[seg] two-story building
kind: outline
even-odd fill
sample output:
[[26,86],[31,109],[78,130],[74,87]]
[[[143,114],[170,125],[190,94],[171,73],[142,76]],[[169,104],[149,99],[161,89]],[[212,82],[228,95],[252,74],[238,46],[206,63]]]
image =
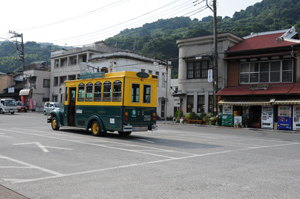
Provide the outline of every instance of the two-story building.
[[[213,98],[213,82],[208,82],[208,73],[209,69],[213,69],[212,55],[213,49],[213,35],[206,36],[184,39],[178,40],[177,43],[179,50],[179,59],[178,82],[178,92],[172,95],[175,96],[180,97],[180,102],[183,113],[194,112],[198,114],[202,112],[212,112]],[[222,33],[217,35],[218,41],[218,81],[219,90],[225,87],[227,82],[227,69],[226,62],[223,61],[224,57],[224,52],[236,44],[240,43],[243,39],[231,33]]]
[[[298,60],[299,56],[300,44],[299,36],[293,26],[291,29],[258,33],[253,33],[245,38],[242,42],[232,47],[227,51],[224,59],[227,64],[226,82],[227,86],[217,93],[220,100],[217,104],[222,106],[223,110],[223,120],[234,113],[249,119],[248,125],[253,127],[286,129],[291,130],[294,124],[294,130],[300,130],[300,93],[300,64]],[[222,124],[232,126],[232,122],[228,121]]]

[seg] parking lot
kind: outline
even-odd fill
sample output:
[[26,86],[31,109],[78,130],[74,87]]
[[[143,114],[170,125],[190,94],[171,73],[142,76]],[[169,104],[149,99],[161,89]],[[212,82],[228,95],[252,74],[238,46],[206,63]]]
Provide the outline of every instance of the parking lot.
[[89,132],[76,128],[63,127],[58,131],[53,131],[42,113],[32,113],[0,114],[0,176],[2,180],[21,190],[28,192],[37,198],[137,198],[297,198],[299,194],[299,184],[300,134],[223,128],[214,128],[200,127],[193,125],[158,124],[159,131],[153,132],[134,132],[127,138],[121,137],[116,133],[111,133],[104,137],[95,137]]

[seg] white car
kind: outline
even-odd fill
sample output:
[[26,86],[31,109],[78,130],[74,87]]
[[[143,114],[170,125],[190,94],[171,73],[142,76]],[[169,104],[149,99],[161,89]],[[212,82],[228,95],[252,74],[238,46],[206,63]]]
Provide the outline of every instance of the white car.
[[60,105],[58,102],[47,102],[44,104],[44,108],[43,112],[45,116],[46,115],[52,111],[52,110],[59,109]]

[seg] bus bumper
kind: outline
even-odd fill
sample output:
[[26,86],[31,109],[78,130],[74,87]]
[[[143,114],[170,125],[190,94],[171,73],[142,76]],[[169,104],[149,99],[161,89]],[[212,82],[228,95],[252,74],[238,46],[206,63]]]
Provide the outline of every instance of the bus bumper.
[[145,126],[137,126],[127,125],[123,125],[123,132],[127,132],[138,131],[146,131],[151,130],[149,131],[154,131],[158,130],[158,129],[157,125]]

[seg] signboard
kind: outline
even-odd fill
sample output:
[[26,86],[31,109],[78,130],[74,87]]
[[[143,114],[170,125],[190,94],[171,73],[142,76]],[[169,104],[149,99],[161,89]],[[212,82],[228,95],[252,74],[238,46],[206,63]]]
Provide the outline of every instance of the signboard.
[[213,71],[214,70],[210,69],[208,71],[208,82],[212,82],[213,80]]
[[105,73],[103,72],[99,73],[84,74],[80,75],[80,79],[85,79],[100,78],[105,77]]
[[8,93],[14,93],[14,87],[10,87],[9,89],[8,87]]
[[149,76],[149,74],[144,72],[138,72],[136,75],[141,78],[148,78]]

